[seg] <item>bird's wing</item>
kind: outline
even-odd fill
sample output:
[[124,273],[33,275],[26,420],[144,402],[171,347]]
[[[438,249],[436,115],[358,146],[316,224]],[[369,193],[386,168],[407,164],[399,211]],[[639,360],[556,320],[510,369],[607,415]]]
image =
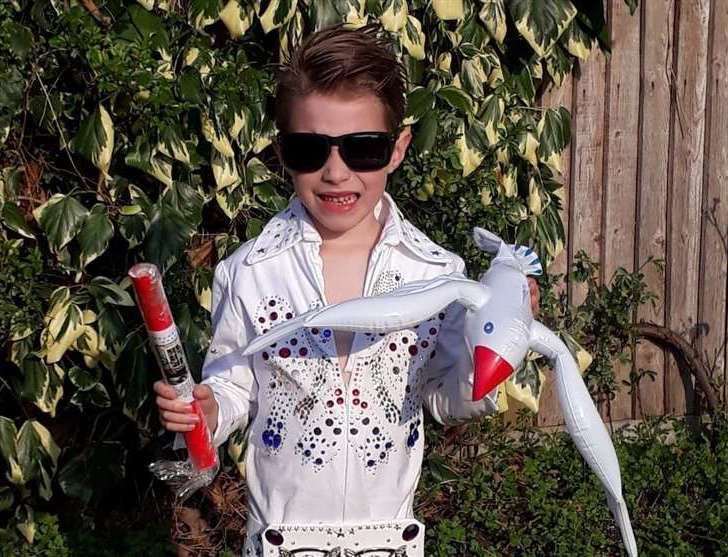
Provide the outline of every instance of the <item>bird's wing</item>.
[[637,550],[627,508],[622,495],[621,477],[618,459],[610,437],[596,408],[574,360],[566,345],[551,331],[539,322],[533,321],[531,328],[530,348],[548,358],[554,367],[558,396],[567,429],[577,448],[592,470],[600,480],[606,492],[609,506],[621,531],[624,543],[630,556],[637,556]]
[[301,327],[330,328],[336,330],[362,332],[389,332],[404,329],[415,325],[438,313],[453,302],[459,302],[468,308],[473,309],[481,306],[489,299],[488,288],[479,283],[456,274],[439,277],[433,280],[413,282],[387,294],[370,297],[361,297],[307,312],[295,318],[277,325],[268,332],[255,338],[244,350],[243,355],[250,355],[273,343],[282,339]]

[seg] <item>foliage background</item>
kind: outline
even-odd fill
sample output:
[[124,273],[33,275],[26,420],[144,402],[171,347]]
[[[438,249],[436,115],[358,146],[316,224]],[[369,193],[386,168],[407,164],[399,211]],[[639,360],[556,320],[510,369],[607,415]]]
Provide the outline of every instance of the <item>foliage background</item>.
[[[411,82],[407,120],[416,133],[411,152],[389,188],[409,218],[434,239],[464,256],[474,277],[488,265],[468,237],[475,222],[513,241],[534,246],[547,264],[564,246],[560,216],[560,156],[569,141],[570,119],[566,109],[541,109],[537,102],[544,89],[557,84],[596,48],[609,49],[602,3],[579,0],[273,0],[255,3],[245,0],[110,0],[102,4],[87,0],[14,0],[0,4],[0,269],[0,455],[0,509],[11,530],[31,543],[37,533],[53,530],[52,514],[77,506],[88,523],[108,518],[111,509],[164,498],[143,469],[164,447],[151,400],[151,384],[158,376],[124,273],[139,260],[155,261],[165,272],[165,284],[196,375],[209,340],[210,281],[214,264],[260,230],[267,218],[285,206],[291,192],[269,145],[275,133],[269,108],[273,65],[311,31],[342,21],[354,26],[378,20],[407,66]],[[583,255],[575,266],[573,279],[588,283],[588,299],[581,308],[568,308],[553,288],[560,277],[543,276],[544,317],[561,333],[585,369],[591,390],[598,399],[608,399],[617,389],[611,369],[615,357],[629,357],[631,315],[635,307],[650,300],[640,273],[618,273],[610,286],[597,285],[594,265]],[[508,394],[536,412],[542,375],[539,362],[530,360],[505,387]],[[238,464],[242,449],[240,435],[228,445],[229,465]]]

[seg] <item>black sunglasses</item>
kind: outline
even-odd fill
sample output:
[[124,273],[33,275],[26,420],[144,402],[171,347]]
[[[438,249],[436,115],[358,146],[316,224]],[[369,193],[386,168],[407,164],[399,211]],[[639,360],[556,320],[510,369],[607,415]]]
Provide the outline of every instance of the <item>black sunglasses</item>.
[[335,137],[314,133],[283,133],[279,135],[278,140],[283,164],[291,170],[299,172],[313,172],[321,169],[328,159],[331,151],[331,146],[337,146],[342,159],[352,171],[373,171],[382,169],[390,162],[395,142],[395,135],[388,132],[358,132]]

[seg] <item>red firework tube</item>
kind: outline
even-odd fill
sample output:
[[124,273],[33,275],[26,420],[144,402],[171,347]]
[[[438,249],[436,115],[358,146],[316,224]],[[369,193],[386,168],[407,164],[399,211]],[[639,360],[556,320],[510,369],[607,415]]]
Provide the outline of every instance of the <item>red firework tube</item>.
[[141,263],[133,266],[128,273],[133,282],[139,307],[146,325],[159,366],[166,382],[172,386],[180,400],[190,403],[199,420],[192,431],[183,433],[189,454],[190,460],[197,470],[206,470],[217,465],[217,456],[203,411],[192,395],[194,384],[185,355],[182,343],[165,294],[160,273],[155,264]]

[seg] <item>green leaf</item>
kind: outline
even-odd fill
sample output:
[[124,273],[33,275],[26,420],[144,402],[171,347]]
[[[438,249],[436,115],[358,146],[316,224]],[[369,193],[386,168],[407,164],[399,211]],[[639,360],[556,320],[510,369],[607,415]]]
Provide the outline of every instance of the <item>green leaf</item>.
[[548,73],[551,77],[556,87],[560,87],[564,79],[572,70],[573,64],[573,60],[559,44],[555,44],[546,59],[546,68]]
[[29,505],[23,504],[16,509],[15,516],[16,527],[21,533],[29,545],[32,544],[34,540],[36,532],[36,524],[34,518],[34,511]]
[[26,482],[18,463],[17,447],[16,443],[17,439],[17,429],[13,420],[4,416],[0,416],[0,453],[3,457],[9,469],[9,475],[8,479],[13,483],[22,485]]
[[500,129],[505,109],[505,102],[501,97],[495,94],[490,94],[484,101],[480,113],[480,117],[485,127],[485,133],[490,146],[496,145],[500,140]]
[[146,260],[157,265],[163,272],[171,266],[181,254],[187,242],[195,232],[196,228],[182,212],[162,198],[154,207],[150,225],[144,243],[144,255]]
[[14,500],[14,496],[12,490],[7,486],[0,486],[0,512],[3,512],[13,507]]
[[577,10],[569,0],[512,0],[509,4],[510,11],[517,28],[539,57],[543,57],[556,42],[577,14]]
[[19,208],[16,204],[8,201],[2,206],[2,215],[1,219],[3,224],[7,227],[20,235],[33,240],[35,237],[29,226],[27,224],[24,217]]
[[54,417],[57,405],[63,396],[63,371],[58,365],[48,365],[43,360],[33,357],[28,357],[23,361],[22,366],[24,381],[20,395],[33,402],[38,408]]
[[569,113],[565,108],[561,107],[557,109],[549,109],[545,110],[538,125],[539,137],[539,158],[547,162],[555,155],[559,155],[566,147],[570,140],[571,122]]
[[143,337],[138,333],[133,333],[129,336],[115,363],[114,370],[114,385],[119,397],[123,400],[125,413],[134,417],[151,395],[154,378],[151,372],[152,365],[147,355],[147,348]]
[[629,7],[630,11],[630,13],[632,16],[635,12],[639,4],[639,0],[625,0],[625,4]]
[[431,151],[435,144],[438,128],[438,120],[436,111],[432,110],[425,114],[419,122],[413,143],[413,144],[418,153],[425,153]]
[[83,392],[91,389],[100,381],[100,372],[97,370],[93,370],[83,369],[77,366],[73,366],[68,372],[68,376],[73,385]]
[[512,84],[514,92],[525,102],[532,106],[535,99],[536,91],[535,85],[529,68],[525,66],[517,73],[511,75]]
[[104,495],[111,489],[116,487],[126,477],[126,467],[127,451],[119,442],[104,442],[94,446],[90,447],[67,462],[58,475],[58,481],[62,491],[67,495],[78,499],[86,506],[93,501],[97,502],[103,500]]
[[70,403],[82,409],[88,408],[89,406],[99,408],[107,408],[111,406],[111,399],[105,386],[100,382],[85,390],[79,390],[73,394],[70,400]]
[[36,420],[29,420],[24,423],[19,432],[17,441],[19,464],[25,478],[30,479],[38,477],[40,484],[39,489],[40,495],[48,501],[52,495],[51,484],[56,468],[60,450],[48,430]]
[[437,96],[446,101],[450,106],[467,114],[473,114],[473,105],[471,97],[462,90],[454,86],[444,86],[436,92]]
[[254,218],[249,218],[246,223],[245,235],[246,239],[251,239],[259,235],[264,227],[264,223],[260,219]]
[[113,236],[114,232],[113,226],[107,215],[105,206],[101,204],[97,204],[92,208],[90,213],[85,220],[82,228],[77,237],[81,252],[80,255],[80,261],[82,268],[87,266],[91,262],[102,254],[107,249],[109,242]]
[[89,292],[97,301],[99,305],[108,304],[130,307],[135,305],[134,301],[129,293],[107,277],[97,276],[88,283],[86,287]]
[[12,67],[0,73],[0,108],[8,111],[11,115],[16,113],[21,107],[23,99],[23,93],[26,85],[24,77],[16,67]]
[[507,32],[505,8],[504,7],[504,0],[481,0],[483,5],[479,13],[479,17],[483,22],[491,35],[495,38],[498,43],[503,43]]
[[26,27],[15,22],[11,21],[7,24],[6,32],[10,40],[8,47],[17,57],[22,59],[25,58],[32,48],[33,46],[33,37],[31,31]]
[[406,119],[411,119],[411,124],[419,121],[422,117],[433,109],[435,104],[435,98],[433,94],[429,89],[422,87],[416,87],[408,93]]
[[166,48],[169,44],[169,38],[163,24],[162,20],[152,13],[137,5],[132,5],[127,8],[133,25],[140,37],[149,41],[154,48]]
[[52,249],[57,252],[68,244],[73,237],[80,231],[89,211],[71,195],[56,194],[45,203],[32,212],[41,228],[45,233]]
[[119,217],[119,230],[122,236],[126,239],[129,244],[129,250],[141,244],[146,236],[150,221],[145,212],[138,212],[131,215],[126,215],[122,213]]
[[191,67],[186,67],[178,79],[179,92],[182,99],[194,103],[201,103],[203,100],[203,86],[198,69]]
[[104,172],[108,171],[110,164],[114,141],[114,128],[110,116],[104,107],[100,103],[95,111],[83,120],[78,132],[71,142],[71,147],[90,161],[98,168]]

